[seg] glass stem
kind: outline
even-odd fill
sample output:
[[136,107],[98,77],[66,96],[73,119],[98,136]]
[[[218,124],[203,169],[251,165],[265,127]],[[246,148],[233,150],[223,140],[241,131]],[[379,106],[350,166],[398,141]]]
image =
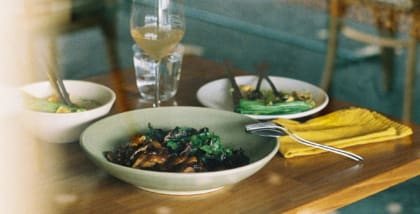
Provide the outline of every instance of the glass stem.
[[154,107],[159,107],[160,105],[160,61],[155,61],[155,89],[154,94],[155,92],[154,101]]

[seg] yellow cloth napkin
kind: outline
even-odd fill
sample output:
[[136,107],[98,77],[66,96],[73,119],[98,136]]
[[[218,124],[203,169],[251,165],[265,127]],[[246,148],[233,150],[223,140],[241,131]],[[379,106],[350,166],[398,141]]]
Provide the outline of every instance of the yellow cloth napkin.
[[[275,119],[273,122],[283,125],[295,132],[299,136],[319,143],[339,148],[343,148],[351,146],[379,142],[404,137],[412,134],[412,128],[395,122],[376,112],[361,108],[350,108],[333,112],[307,121],[302,123],[287,119]],[[286,136],[279,137],[280,146],[279,151],[287,158],[321,153],[323,150],[318,149],[303,145],[298,143]]]

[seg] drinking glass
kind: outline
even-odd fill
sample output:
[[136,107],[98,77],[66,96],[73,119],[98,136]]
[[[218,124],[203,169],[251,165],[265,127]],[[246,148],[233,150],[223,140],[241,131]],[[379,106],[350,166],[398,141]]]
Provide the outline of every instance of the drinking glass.
[[[160,77],[159,76],[160,81],[159,85],[160,95],[160,100],[163,102],[172,99],[176,95],[181,74],[181,70],[183,57],[183,52],[184,48],[182,44],[178,44],[176,48],[167,56],[162,59],[160,65],[159,71]],[[141,99],[148,103],[154,101],[155,77],[155,62],[142,50],[135,44],[132,46],[133,54],[133,61],[136,80],[136,84],[140,94]]]
[[184,10],[183,0],[133,0],[131,9],[130,20],[130,32],[132,37],[135,42],[146,54],[150,56],[155,63],[154,67],[155,73],[154,103],[153,106],[157,108],[160,104],[160,90],[159,69],[161,61],[164,57],[168,56],[181,40],[183,37],[185,29]]

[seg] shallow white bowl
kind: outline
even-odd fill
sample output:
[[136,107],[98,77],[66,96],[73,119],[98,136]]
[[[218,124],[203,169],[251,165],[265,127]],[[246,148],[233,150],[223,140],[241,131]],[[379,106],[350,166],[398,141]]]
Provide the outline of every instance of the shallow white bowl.
[[[299,80],[289,78],[274,76],[270,76],[270,78],[276,87],[278,91],[289,92],[295,91],[300,92],[310,92],[316,105],[311,109],[302,112],[290,114],[268,115],[257,115],[247,114],[247,116],[260,120],[266,120],[280,118],[292,119],[305,117],[317,113],[326,107],[329,101],[329,97],[325,91],[318,87],[309,83]],[[224,110],[233,111],[233,103],[232,96],[230,92],[231,85],[228,79],[224,78],[207,83],[200,88],[197,93],[197,98],[201,104],[207,107]],[[235,79],[238,85],[256,85],[259,77],[252,75],[247,75],[245,76],[237,76]],[[261,86],[262,89],[271,89],[267,81],[263,80]]]
[[[107,117],[89,126],[82,134],[80,142],[82,147],[88,155],[98,166],[114,176],[126,182],[143,189],[154,192],[177,195],[184,195],[204,193],[217,190],[225,186],[234,184],[254,174],[271,160],[278,150],[278,143],[273,139],[250,135],[245,132],[244,126],[256,122],[254,119],[235,113],[207,108],[193,107],[161,107],[155,108],[130,111]],[[177,126],[190,127],[197,129],[207,127],[216,134],[220,136],[222,144],[237,149],[242,148],[247,156],[250,157],[250,164],[232,169],[211,172],[189,173],[164,172],[136,169],[109,162],[104,156],[104,152],[114,150],[116,146],[122,143],[127,143],[130,137],[139,132],[147,131],[149,122],[156,128],[171,129]]]
[[[83,112],[65,113],[51,113],[34,111],[25,109],[22,115],[22,121],[25,128],[27,130],[34,136],[43,142],[58,143],[63,143],[74,142],[78,140],[83,130],[94,121],[108,114],[114,103],[116,98],[115,93],[108,87],[98,84],[86,81],[68,80],[64,80],[64,84],[70,96],[83,98],[84,99],[94,100],[102,104],[98,107]],[[44,98],[53,94],[53,89],[48,81],[44,81],[26,85],[21,88],[22,91],[35,97]]]

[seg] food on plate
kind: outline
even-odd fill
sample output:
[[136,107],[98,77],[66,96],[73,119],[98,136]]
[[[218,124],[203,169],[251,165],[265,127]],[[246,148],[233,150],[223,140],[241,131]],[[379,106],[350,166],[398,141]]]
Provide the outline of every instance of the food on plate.
[[45,98],[40,98],[34,97],[28,94],[24,94],[24,98],[25,106],[29,109],[35,111],[53,113],[62,113],[81,112],[98,107],[101,104],[93,100],[78,98],[71,99],[73,106],[67,105],[59,101],[58,97],[56,95],[52,95]]
[[157,171],[174,172],[199,172],[214,171],[233,168],[245,165],[249,163],[249,159],[244,153],[243,149],[235,149],[223,146],[219,136],[215,134],[205,127],[197,130],[189,127],[177,127],[167,130],[153,128],[150,123],[149,128],[147,132],[137,134],[130,139],[129,142],[121,144],[112,151],[108,151],[104,152],[105,158],[109,161],[118,164],[134,168]]
[[310,109],[315,106],[315,102],[312,98],[312,94],[309,92],[298,91],[286,92],[282,92],[270,90],[257,90],[251,85],[240,85],[239,87],[242,97],[239,102],[239,104],[235,107],[235,111],[242,114],[265,115],[289,114],[302,112]]

